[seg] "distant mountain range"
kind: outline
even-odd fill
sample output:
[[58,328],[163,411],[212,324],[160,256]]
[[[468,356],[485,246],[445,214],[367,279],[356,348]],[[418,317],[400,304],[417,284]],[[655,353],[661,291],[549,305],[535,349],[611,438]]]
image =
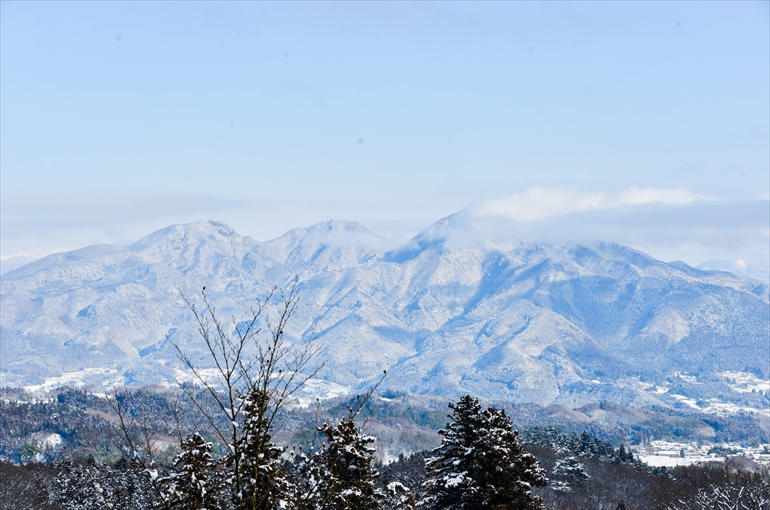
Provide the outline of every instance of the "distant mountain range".
[[[707,406],[761,390],[770,376],[770,297],[767,283],[721,271],[702,271],[679,262],[665,263],[625,246],[597,242],[560,246],[515,238],[503,225],[488,226],[459,213],[439,221],[400,247],[355,222],[332,221],[293,231],[265,243],[242,237],[225,224],[213,221],[166,227],[129,246],[99,245],[47,257],[2,275],[0,333],[2,385],[25,386],[66,382],[147,384],[166,383],[185,377],[168,336],[203,363],[207,360],[180,291],[193,299],[204,285],[221,315],[241,317],[255,299],[299,276],[302,303],[288,337],[298,340],[313,332],[324,346],[320,357],[327,362],[312,389],[327,394],[357,390],[388,369],[383,388],[395,391],[452,396],[467,392],[489,399],[571,405],[607,400],[626,405],[676,404]],[[679,381],[698,395],[672,389]]]

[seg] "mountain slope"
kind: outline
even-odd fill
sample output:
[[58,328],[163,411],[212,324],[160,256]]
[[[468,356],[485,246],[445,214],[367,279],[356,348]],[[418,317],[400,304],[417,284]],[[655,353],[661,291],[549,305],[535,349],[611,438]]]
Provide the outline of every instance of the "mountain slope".
[[292,231],[275,240],[260,243],[241,236],[222,223],[207,222],[167,227],[127,247],[99,246],[51,256],[2,276],[0,335],[3,384],[21,385],[40,384],[50,377],[90,377],[91,382],[117,381],[132,383],[170,382],[181,375],[169,337],[202,362],[206,360],[182,295],[193,297],[203,285],[222,316],[242,315],[253,300],[299,276],[302,304],[288,336],[298,341],[313,332],[323,344],[324,379],[355,390],[388,368],[387,388],[412,392],[451,395],[470,391],[480,396],[546,404],[577,404],[600,400],[637,404],[670,401],[672,397],[649,387],[665,385],[673,373],[694,374],[701,380],[713,382],[708,391],[725,391],[724,372],[747,373],[764,380],[770,378],[768,285],[724,272],[698,270],[681,263],[663,263],[628,247],[603,243],[557,246],[512,238],[505,228],[489,228],[459,214],[437,222],[403,246],[395,246],[357,223],[332,221]]

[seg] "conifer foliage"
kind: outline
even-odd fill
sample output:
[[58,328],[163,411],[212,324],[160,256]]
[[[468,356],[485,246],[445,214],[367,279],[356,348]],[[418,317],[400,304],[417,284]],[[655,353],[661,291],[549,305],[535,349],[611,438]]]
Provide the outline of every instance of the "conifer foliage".
[[512,429],[512,423],[503,410],[492,407],[483,410],[478,400],[467,394],[454,404],[450,404],[452,422],[439,432],[443,436],[441,445],[434,450],[434,456],[427,460],[427,474],[425,494],[417,506],[425,510],[470,510],[483,509],[506,510],[535,510],[541,508],[540,500],[532,494],[532,488],[547,485],[545,473],[534,456],[524,451],[518,439],[518,432]]
[[[409,489],[401,485],[383,488],[378,470],[373,465],[375,449],[373,445],[376,438],[362,434],[355,420],[385,376],[383,371],[383,376],[375,386],[363,395],[357,395],[353,405],[348,405],[348,416],[341,419],[335,427],[325,423],[316,429],[323,443],[319,451],[307,455],[300,450],[300,455],[293,458],[290,495],[291,506],[299,510],[378,510],[383,507],[388,493],[396,500],[399,510],[408,510],[411,495]],[[317,436],[310,442],[316,444]]]
[[281,507],[282,495],[286,493],[286,480],[281,465],[281,456],[284,450],[272,443],[269,415],[270,398],[267,392],[254,388],[244,398],[244,419],[243,433],[239,440],[241,460],[237,465],[241,471],[242,493],[237,495],[237,507],[252,510],[264,510]]
[[319,428],[326,441],[321,452],[313,458],[311,472],[314,479],[319,481],[315,491],[316,508],[321,509],[348,510],[377,510],[385,494],[374,484],[379,474],[372,464],[375,449],[371,446],[375,438],[361,434],[352,416],[348,418],[342,418],[336,427],[324,424]]
[[193,433],[182,441],[180,453],[175,459],[168,476],[161,479],[159,484],[162,488],[161,493],[165,506],[182,510],[194,510],[212,508],[218,508],[217,485],[215,481],[216,463],[211,455],[212,444],[208,442],[198,433]]
[[154,508],[158,502],[145,470],[135,460],[123,458],[112,467],[97,461],[91,455],[83,461],[68,461],[58,465],[60,472],[53,481],[51,489],[50,500],[66,510],[106,510],[111,509],[134,510]]

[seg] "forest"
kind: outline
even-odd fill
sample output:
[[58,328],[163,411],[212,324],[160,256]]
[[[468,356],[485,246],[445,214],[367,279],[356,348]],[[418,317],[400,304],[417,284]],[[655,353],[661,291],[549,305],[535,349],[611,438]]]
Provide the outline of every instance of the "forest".
[[[770,472],[742,456],[729,457],[726,461],[669,469],[648,467],[623,445],[616,447],[587,433],[565,433],[554,427],[534,427],[515,432],[504,411],[482,407],[470,396],[459,401],[466,408],[453,408],[438,447],[400,456],[387,463],[378,458],[375,440],[364,433],[378,406],[353,398],[322,414],[326,422],[315,428],[301,428],[289,436],[276,429],[276,435],[293,438],[293,447],[275,445],[268,438],[263,447],[271,459],[263,465],[263,482],[272,488],[272,500],[253,505],[233,499],[233,465],[227,453],[210,433],[204,436],[192,430],[202,429],[192,408],[169,399],[169,395],[143,389],[122,394],[124,405],[132,407],[135,420],[151,414],[154,419],[142,422],[157,431],[149,451],[129,451],[120,436],[118,415],[110,414],[108,399],[70,388],[49,404],[37,403],[38,412],[46,406],[58,420],[67,412],[71,429],[57,428],[75,440],[66,449],[52,445],[28,448],[22,458],[0,460],[0,509],[286,508],[434,508],[655,509],[766,509],[770,503]],[[483,473],[499,466],[517,488],[532,486],[525,503],[505,495],[505,482],[490,483]],[[463,499],[463,494],[480,494],[473,482],[501,488],[502,500],[493,505]],[[303,414],[287,412],[279,421],[281,427],[303,427],[320,414],[308,408]],[[10,414],[7,398],[2,414],[3,438],[13,434],[29,413]],[[463,473],[469,473],[465,485],[435,501],[430,498]],[[169,427],[175,409],[178,428],[187,434],[178,441]],[[457,443],[472,443],[469,465],[454,462],[467,457]],[[87,409],[81,402],[92,399],[106,410]],[[471,438],[463,433],[486,431]],[[32,419],[30,426],[45,425]],[[343,418],[330,420],[335,412]]]

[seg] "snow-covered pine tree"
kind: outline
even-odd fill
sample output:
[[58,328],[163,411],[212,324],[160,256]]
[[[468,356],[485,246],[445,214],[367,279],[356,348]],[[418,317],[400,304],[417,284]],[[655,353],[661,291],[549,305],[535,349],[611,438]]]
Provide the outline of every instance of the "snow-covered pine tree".
[[153,486],[150,475],[141,465],[133,459],[123,457],[117,461],[109,472],[114,506],[122,510],[139,509],[143,510],[155,507],[163,508],[160,503],[157,492]]
[[408,489],[412,499],[416,501],[423,487],[426,473],[425,466],[425,460],[433,455],[430,451],[420,451],[408,456],[400,455],[398,460],[382,467],[381,474],[386,486],[390,486],[394,482],[398,482]]
[[112,469],[107,465],[98,462],[90,455],[85,461],[69,461],[58,465],[60,472],[53,481],[51,489],[51,500],[67,510],[103,510],[108,509],[133,510],[153,508],[159,502],[147,473],[142,466],[131,459],[124,458],[118,461]]
[[176,456],[169,474],[160,480],[158,484],[161,488],[161,496],[166,506],[183,510],[195,510],[219,508],[216,483],[214,471],[216,467],[216,463],[211,455],[212,443],[207,443],[199,433],[193,433],[182,441],[180,453]]
[[254,388],[244,396],[243,413],[245,417],[242,425],[243,429],[238,450],[242,454],[238,467],[240,471],[241,487],[240,493],[234,493],[237,509],[252,510],[268,510],[280,508],[287,490],[287,483],[281,464],[283,449],[273,444],[269,425],[270,397],[265,391]]
[[52,484],[52,499],[66,510],[103,510],[115,508],[112,499],[111,488],[107,482],[105,472],[108,468],[96,462],[92,455],[83,462],[66,462],[61,465],[61,471]]
[[625,448],[625,445],[621,444],[618,450],[616,462],[625,463],[633,463],[634,459],[633,453]]
[[361,435],[352,416],[340,420],[339,425],[333,426],[324,423],[319,429],[326,441],[322,450],[311,459],[310,472],[315,483],[310,507],[319,510],[377,510],[385,495],[377,487],[375,481],[379,474],[372,464],[374,449],[371,445],[374,441],[373,437]]
[[553,472],[556,474],[572,477],[577,483],[581,483],[587,480],[589,476],[584,470],[582,465],[575,456],[571,456],[571,455],[557,461],[556,461]]
[[400,482],[396,481],[388,483],[385,487],[387,492],[386,499],[381,506],[382,510],[414,510],[415,506],[415,500],[414,496],[409,488]]
[[541,500],[532,494],[532,487],[547,485],[545,473],[534,456],[524,451],[518,440],[518,432],[512,429],[512,423],[503,410],[491,407],[483,411],[478,400],[467,394],[455,404],[450,404],[452,422],[439,432],[443,436],[441,445],[434,450],[434,456],[426,461],[427,475],[424,495],[417,507],[426,510],[535,510],[541,508]]

